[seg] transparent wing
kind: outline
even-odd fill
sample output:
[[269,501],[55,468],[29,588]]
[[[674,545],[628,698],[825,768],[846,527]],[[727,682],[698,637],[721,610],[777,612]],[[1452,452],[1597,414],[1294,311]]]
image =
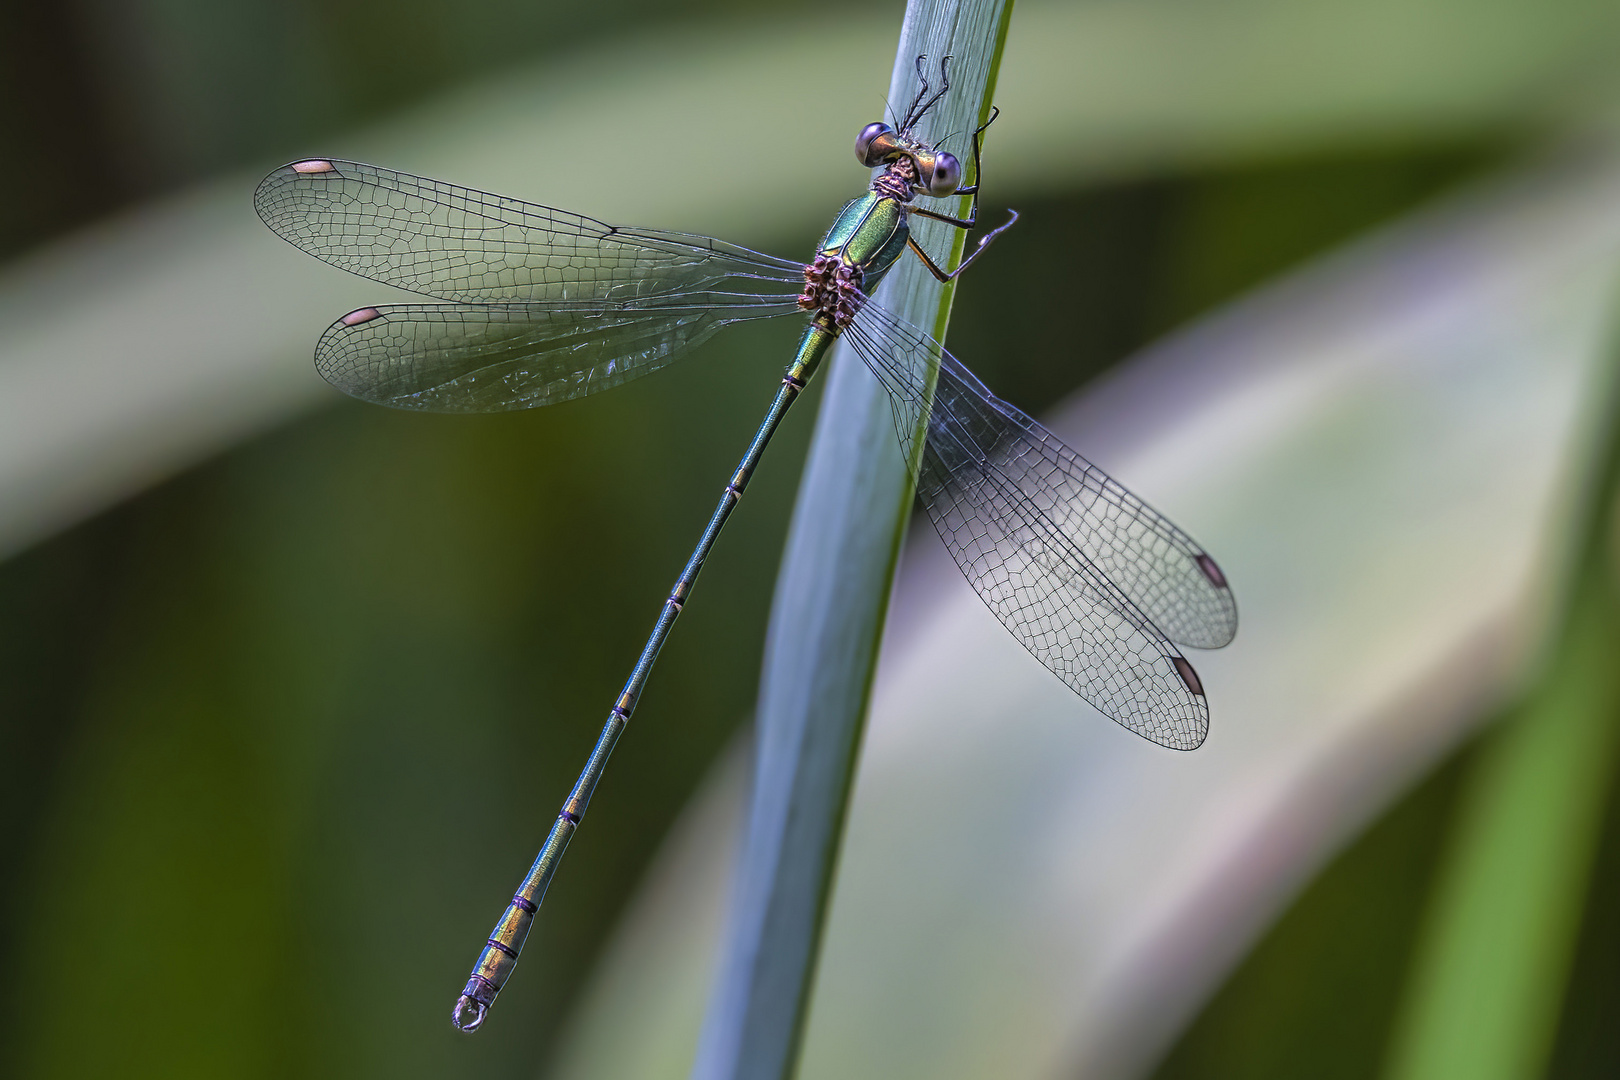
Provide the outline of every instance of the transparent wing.
[[398,408],[440,412],[492,412],[537,407],[596,393],[665,366],[724,326],[734,321],[796,311],[792,304],[775,308],[752,303],[725,304],[713,296],[701,305],[611,308],[600,305],[489,304],[485,305],[391,305],[357,310],[330,326],[316,345],[316,367],[323,377],[352,396]]
[[[869,301],[845,334],[889,392],[902,444],[908,443],[924,410],[928,410],[927,440],[918,459],[918,494],[947,547],[976,591],[1020,642],[1076,692],[1119,723],[1160,744],[1186,750],[1200,745],[1207,731],[1207,705],[1195,671],[1172,643],[1223,645],[1236,633],[1235,603],[1213,560],[1180,530],[1078,455],[1033,419],[991,395],[973,375],[935,341]],[[936,364],[940,374],[932,403],[925,396],[924,373]]]
[[265,177],[255,193],[255,207],[267,226],[295,246],[344,270],[416,293],[463,303],[580,302],[638,303],[653,298],[673,299],[695,292],[778,295],[802,284],[803,265],[700,236],[614,226],[572,213],[350,161],[314,160],[285,165]]

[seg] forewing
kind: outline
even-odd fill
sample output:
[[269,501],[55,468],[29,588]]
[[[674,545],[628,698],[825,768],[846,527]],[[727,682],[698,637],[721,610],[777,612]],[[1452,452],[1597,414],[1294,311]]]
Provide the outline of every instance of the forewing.
[[462,303],[593,302],[633,304],[703,292],[781,296],[787,287],[802,284],[802,265],[701,236],[618,227],[572,213],[355,162],[334,159],[299,162],[278,168],[264,179],[255,193],[255,208],[270,229],[304,251],[350,272],[416,293]]
[[937,415],[941,424],[948,417],[1036,509],[1047,516],[1172,641],[1195,648],[1218,648],[1230,643],[1237,629],[1236,602],[1217,562],[1185,532],[1073,450],[1033,418],[991,394],[975,376],[936,342],[875,304],[867,304],[856,324],[888,357],[885,379],[896,407],[896,420],[904,432],[914,431],[917,411],[923,407],[924,374],[936,364],[939,370],[937,395],[944,408]]
[[316,348],[316,368],[331,383],[355,397],[398,408],[440,412],[492,412],[537,407],[596,393],[663,367],[731,321],[763,313],[756,306],[727,307],[710,304],[695,307],[611,308],[524,304],[483,305],[395,305],[361,309],[336,322],[322,336]]
[[[1207,727],[1207,707],[1198,677],[1170,639],[1224,644],[1235,627],[1235,607],[1223,579],[1218,586],[1198,556],[1219,576],[1212,560],[1190,539],[1018,410],[996,399],[934,340],[869,302],[847,335],[890,392],[903,445],[923,408],[930,410],[926,444],[918,458],[918,494],[946,545],[982,599],[1022,643],[1069,686],[1117,722],[1161,744],[1187,750],[1202,743]],[[931,403],[923,395],[928,366],[937,364],[940,377]]]

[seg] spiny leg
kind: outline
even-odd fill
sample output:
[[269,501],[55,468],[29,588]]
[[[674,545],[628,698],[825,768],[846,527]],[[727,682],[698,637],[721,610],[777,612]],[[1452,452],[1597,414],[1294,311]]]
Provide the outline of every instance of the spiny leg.
[[898,120],[897,128],[901,131],[906,131],[914,121],[920,104],[929,92],[929,85],[923,67],[923,63],[926,59],[926,54],[920,54],[915,61],[915,67],[920,87],[905,115]]
[[980,238],[974,250],[954,271],[946,272],[936,265],[914,238],[908,237],[907,244],[936,279],[943,283],[953,280],[984,252],[988,244],[1017,221],[1019,216],[1016,210],[1009,210],[1009,220],[1001,226]]
[[969,229],[975,226],[978,211],[981,171],[981,154],[982,136],[985,131],[999,116],[999,108],[993,106],[991,114],[985,123],[973,132],[973,155],[974,181],[973,185],[959,187],[953,196],[966,195],[973,196],[968,218],[956,218],[918,207],[913,207],[911,212],[924,217],[945,222],[959,228]]
[[[942,85],[938,91],[924,103],[913,118],[913,124],[919,122],[928,112],[950,89],[947,64],[953,58],[950,54],[941,59],[940,68]],[[924,85],[926,93],[926,83]]]
[[[994,107],[988,120],[973,133],[974,184],[970,187],[958,188],[958,194],[971,194],[973,198],[968,218],[954,218],[914,206],[910,212],[928,218],[941,221],[965,231],[976,226],[980,190],[982,134],[1000,113]],[[951,281],[970,265],[994,239],[1016,222],[1019,216],[1016,210],[1009,210],[1009,219],[1001,226],[979,238],[974,250],[954,271],[946,272],[939,267],[913,238],[908,237],[908,246],[937,280],[943,283]]]
[[943,86],[932,97],[928,97],[930,87],[923,68],[923,63],[927,58],[926,54],[920,54],[915,61],[916,71],[920,85],[920,90],[899,126],[900,132],[908,132],[949,89],[947,63],[953,58],[950,54],[942,58],[940,67]]

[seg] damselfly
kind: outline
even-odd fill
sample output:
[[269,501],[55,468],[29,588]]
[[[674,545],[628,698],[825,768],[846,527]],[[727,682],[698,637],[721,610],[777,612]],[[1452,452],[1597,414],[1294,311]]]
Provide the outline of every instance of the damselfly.
[[[809,321],[768,411],[671,593],[539,855],[491,935],[452,1014],[457,1028],[476,1030],[510,975],[542,897],[703,563],[779,424],[836,339],[845,338],[888,392],[902,449],[915,472],[917,495],[968,581],[1015,638],[1079,695],[1121,725],[1167,747],[1195,749],[1207,732],[1207,704],[1198,676],[1176,645],[1220,648],[1236,634],[1236,605],[1220,568],[1190,537],[1019,410],[995,397],[931,336],[905,323],[870,298],[878,283],[908,247],[942,283],[956,277],[1013,219],[985,236],[956,270],[945,271],[911,238],[907,217],[915,213],[967,231],[977,222],[982,126],[972,138],[974,184],[964,187],[959,159],[918,138],[918,125],[949,87],[944,64],[933,96],[918,60],[921,89],[897,124],[867,124],[855,142],[856,158],[878,173],[867,194],[844,206],[808,266],[697,235],[615,226],[563,211],[344,160],[305,160],[277,169],[256,189],[255,206],[268,226],[298,248],[353,273],[449,303],[370,306],[341,317],[320,338],[314,359],[322,376],[352,396],[399,408],[449,413],[532,408],[588,395],[660,369],[731,322],[809,312]],[[952,217],[913,202],[972,195],[968,216]]]

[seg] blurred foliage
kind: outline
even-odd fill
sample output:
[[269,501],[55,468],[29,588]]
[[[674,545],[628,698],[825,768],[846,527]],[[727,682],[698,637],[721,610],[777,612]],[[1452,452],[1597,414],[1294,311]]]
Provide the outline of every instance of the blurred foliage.
[[[1553,1080],[1565,1080],[1620,1075],[1620,1040],[1615,1037],[1613,1019],[1615,1003],[1620,1001],[1620,902],[1620,786],[1610,786],[1599,827],[1599,845],[1592,861],[1590,880],[1580,903],[1581,921],[1568,982],[1564,989],[1556,1036],[1546,1073]],[[1611,710],[1606,720],[1620,726],[1620,710]],[[1618,601],[1610,595],[1611,606]]]
[[1474,753],[1469,749],[1458,752],[1390,809],[1326,867],[1252,951],[1153,1074],[1155,1080],[1244,1077],[1248,1080],[1281,1080],[1306,1074],[1324,1080],[1360,1080],[1380,1074],[1423,911],[1460,787]]
[[[601,0],[588,4],[495,0],[466,0],[453,6],[427,0],[228,0],[66,0],[55,4],[0,4],[0,125],[12,160],[33,166],[0,171],[0,259],[112,210],[267,154],[285,159],[307,151],[310,142],[428,99],[453,84],[612,35],[654,37],[661,27],[739,11],[756,17],[800,10],[785,0],[687,0],[677,8],[650,0]],[[821,6],[831,19],[854,0],[832,0]],[[894,3],[896,26],[904,3]]]
[[1153,1074],[1156,1080],[1372,1076],[1584,1078],[1615,1075],[1620,1059],[1611,1016],[1620,988],[1620,793],[1613,781],[1620,716],[1614,661],[1620,618],[1615,536],[1616,476],[1612,464],[1596,485],[1587,547],[1572,581],[1569,625],[1528,698],[1448,758],[1326,867],[1249,954]]
[[[793,332],[786,327],[740,327],[707,348],[701,361],[594,400],[527,415],[452,420],[398,415],[345,403],[267,435],[0,566],[0,964],[6,973],[0,1073],[18,1076],[527,1075],[539,1067],[580,981],[666,827],[751,708],[771,584],[813,409],[791,416],[664,658],[502,1007],[507,1023],[472,1041],[450,1031],[448,1006],[501,899],[520,875],[770,390]],[[743,7],[741,0],[669,8],[640,0],[567,6],[482,0],[460,5],[79,0],[67,5],[9,5],[0,16],[0,113],[15,160],[38,165],[0,171],[0,255],[12,254],[124,205],[271,149],[285,151],[493,68],[599,36]],[[1486,143],[1312,156],[1085,190],[1033,204],[957,294],[950,343],[998,392],[1035,413],[1171,327],[1500,160],[1512,147]],[[1441,769],[1329,866],[1262,943],[1165,1062],[1159,1076],[1368,1076],[1377,1070],[1459,789],[1475,755],[1467,750]],[[1554,1057],[1557,1076],[1598,1075],[1620,1052],[1603,1027],[1617,992],[1620,804],[1611,808]]]
[[1601,825],[1614,774],[1620,715],[1620,606],[1610,548],[1609,513],[1597,513],[1600,524],[1576,577],[1561,642],[1527,699],[1486,738],[1454,820],[1439,878],[1427,900],[1422,935],[1402,997],[1402,1022],[1393,1035],[1386,1074],[1394,1080],[1506,1080],[1543,1075],[1552,1052]]

